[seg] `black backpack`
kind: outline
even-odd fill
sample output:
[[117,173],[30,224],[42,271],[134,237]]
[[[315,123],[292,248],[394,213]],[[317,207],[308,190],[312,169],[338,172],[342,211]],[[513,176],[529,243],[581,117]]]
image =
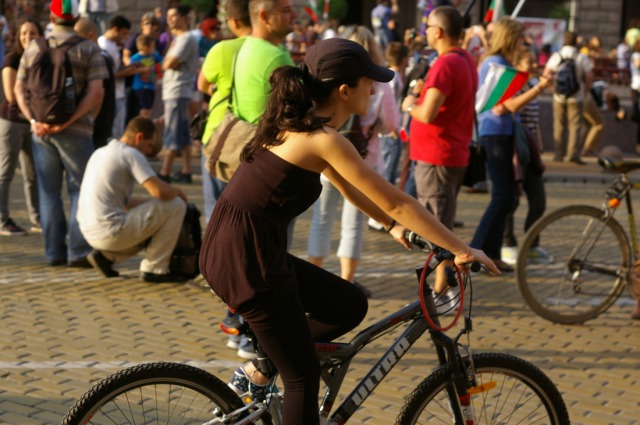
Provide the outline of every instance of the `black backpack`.
[[200,219],[201,213],[194,204],[188,203],[181,231],[177,243],[171,256],[169,268],[171,273],[178,274],[190,278],[196,277],[199,273],[199,253],[202,245]]
[[376,123],[374,123],[366,134],[363,132],[360,115],[353,114],[339,130],[340,134],[346,137],[354,146],[364,159],[368,153],[368,144],[373,135],[374,129],[376,127]]
[[48,41],[42,37],[36,39],[39,50],[32,63],[25,85],[28,105],[33,118],[39,122],[51,124],[60,124],[68,121],[75,112],[77,103],[75,92],[75,83],[72,71],[72,66],[67,54],[68,50],[85,39],[75,34],[57,47],[50,47]]
[[561,60],[557,68],[556,73],[555,93],[568,97],[578,92],[580,88],[580,84],[577,77],[575,57],[565,58],[561,56]]

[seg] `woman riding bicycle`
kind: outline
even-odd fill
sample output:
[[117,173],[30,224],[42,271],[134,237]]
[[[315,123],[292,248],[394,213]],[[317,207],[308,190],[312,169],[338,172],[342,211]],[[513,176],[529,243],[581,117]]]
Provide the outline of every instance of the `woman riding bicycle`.
[[[320,42],[309,49],[301,67],[281,67],[271,77],[271,91],[265,113],[261,119],[255,136],[242,151],[242,162],[216,205],[205,235],[200,262],[202,273],[216,294],[248,322],[259,342],[278,369],[285,388],[283,425],[318,423],[319,363],[312,342],[332,340],[357,326],[367,313],[367,301],[360,289],[337,276],[287,253],[287,224],[312,205],[319,195],[321,172],[351,202],[385,227],[399,243],[409,248],[402,225],[455,253],[457,265],[477,260],[495,273],[499,273],[492,261],[481,251],[471,248],[452,233],[415,200],[390,184],[364,161],[351,143],[336,131],[353,113],[366,114],[374,81],[387,82],[394,76],[388,69],[374,64],[365,49],[356,42],[335,38]],[[252,393],[257,384],[267,384],[269,379],[256,370],[256,364],[251,363],[233,373],[232,385],[244,393],[252,380]]]

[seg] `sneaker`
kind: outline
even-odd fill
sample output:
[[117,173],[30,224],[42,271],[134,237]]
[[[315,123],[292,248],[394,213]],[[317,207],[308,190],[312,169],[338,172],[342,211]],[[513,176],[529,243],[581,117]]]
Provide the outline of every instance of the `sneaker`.
[[249,360],[253,360],[257,358],[257,354],[255,353],[255,349],[252,341],[246,336],[242,336],[240,341],[238,347],[237,353],[238,357]]
[[384,232],[384,226],[376,221],[370,218],[367,224],[369,229],[372,230],[377,231]]
[[184,173],[180,171],[175,173],[171,176],[171,181],[179,183],[192,183],[192,174],[190,173]]
[[96,250],[92,250],[87,256],[87,260],[93,267],[95,269],[106,278],[118,277],[120,273],[112,268],[114,262],[106,258],[100,251]]
[[141,278],[144,282],[153,283],[180,283],[185,282],[189,279],[184,276],[172,273],[162,274],[158,274],[146,272],[141,272]]
[[518,248],[515,246],[509,247],[503,246],[501,249],[501,257],[504,262],[511,265],[515,265],[516,263],[517,258],[518,254]]
[[244,395],[249,394],[256,400],[264,400],[268,394],[280,392],[274,384],[259,385],[252,382],[242,367],[238,367],[235,371],[230,380],[228,385],[241,399]]
[[156,174],[159,179],[168,184],[171,184],[171,177],[168,175],[163,175],[158,173]]
[[553,259],[554,258],[550,255],[548,251],[543,248],[539,246],[532,248],[528,250],[527,256],[530,258],[543,261],[552,261]]
[[38,222],[34,223],[32,223],[30,229],[28,230],[32,233],[40,233],[40,235],[43,231],[41,224]]
[[68,266],[74,268],[84,268],[88,269],[93,268],[92,264],[88,261],[86,257],[81,257],[74,260],[70,260],[68,263]]
[[11,218],[7,218],[0,226],[0,235],[9,236],[20,236],[28,234],[24,229],[15,224],[15,223]]
[[239,348],[242,338],[242,336],[238,335],[229,335],[226,345],[228,348],[236,350]]

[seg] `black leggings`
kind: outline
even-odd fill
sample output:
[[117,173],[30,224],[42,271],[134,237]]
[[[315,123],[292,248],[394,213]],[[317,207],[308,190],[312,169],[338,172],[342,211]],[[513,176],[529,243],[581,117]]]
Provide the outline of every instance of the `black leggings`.
[[258,340],[278,369],[285,388],[283,412],[283,425],[309,425],[318,424],[318,399],[320,368],[313,341],[329,341],[355,328],[365,316],[368,308],[366,297],[356,286],[337,276],[305,261],[291,256],[295,272],[295,278],[288,284],[284,284],[282,290],[276,290],[265,295],[260,295],[238,307],[237,311],[250,325]]

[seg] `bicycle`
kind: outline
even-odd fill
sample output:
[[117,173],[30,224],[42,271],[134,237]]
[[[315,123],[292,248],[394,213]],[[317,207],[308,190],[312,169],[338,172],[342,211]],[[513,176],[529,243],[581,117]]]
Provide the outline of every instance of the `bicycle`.
[[[577,324],[595,318],[606,311],[618,299],[626,286],[633,293],[631,272],[638,248],[637,233],[631,198],[631,190],[640,188],[640,184],[630,182],[627,173],[640,168],[640,161],[620,161],[609,158],[600,158],[599,163],[605,170],[619,173],[605,192],[605,201],[601,208],[585,205],[574,205],[561,208],[541,217],[527,232],[517,257],[516,268],[518,287],[527,305],[540,316],[553,322],[565,324]],[[630,238],[614,215],[623,200],[626,205]],[[529,257],[528,252],[542,242],[550,255],[548,259]]]
[[[419,299],[363,330],[348,343],[315,343],[321,366],[321,378],[327,386],[319,413],[322,424],[344,424],[354,413],[421,336],[428,331],[436,350],[439,367],[419,384],[408,397],[397,418],[397,424],[450,423],[458,425],[524,423],[565,425],[570,423],[567,410],[561,395],[551,380],[533,364],[508,354],[490,353],[472,354],[468,346],[459,341],[472,330],[470,301],[462,328],[453,339],[445,333],[462,315],[466,287],[471,296],[470,275],[452,267],[447,272],[448,285],[457,290],[454,297],[457,310],[454,317],[446,327],[441,324],[438,308],[446,310],[449,300],[434,294],[425,280],[440,262],[454,258],[451,253],[432,245],[413,233],[408,233],[408,240],[430,254],[424,266],[417,269],[420,285]],[[92,424],[174,423],[221,424],[280,424],[283,394],[275,387],[275,367],[254,338],[260,371],[272,377],[269,395],[257,400],[250,392],[239,397],[224,382],[207,372],[184,364],[168,363],[151,363],[138,365],[113,374],[96,385],[78,400],[62,421],[63,425]],[[353,357],[369,343],[403,324],[408,325],[400,335],[333,413],[331,412]],[[227,332],[252,336],[251,328],[236,321],[224,320],[222,326]]]

